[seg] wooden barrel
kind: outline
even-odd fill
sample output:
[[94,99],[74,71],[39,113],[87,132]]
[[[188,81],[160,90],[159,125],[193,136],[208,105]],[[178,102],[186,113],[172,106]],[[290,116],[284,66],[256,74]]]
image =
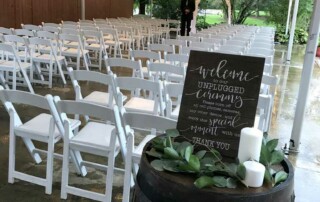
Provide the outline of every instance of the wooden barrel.
[[294,202],[294,172],[291,163],[285,159],[282,163],[283,168],[288,173],[288,178],[278,186],[271,188],[265,185],[259,188],[246,188],[242,185],[235,189],[221,188],[214,187],[201,189],[196,188],[193,183],[196,177],[189,174],[185,174],[166,172],[167,171],[161,172],[156,170],[151,167],[150,162],[151,158],[145,155],[145,151],[150,150],[150,143],[145,148],[141,159],[139,171],[137,177],[137,182],[135,186],[135,190],[133,200],[137,202],[206,202],[223,201],[237,202],[241,201],[242,202]]

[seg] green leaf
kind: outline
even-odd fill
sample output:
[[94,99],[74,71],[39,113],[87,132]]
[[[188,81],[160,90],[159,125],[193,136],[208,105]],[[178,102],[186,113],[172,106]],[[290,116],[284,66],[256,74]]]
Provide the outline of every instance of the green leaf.
[[173,148],[171,138],[169,136],[165,139],[166,141],[165,142],[165,146],[168,147]]
[[212,177],[205,176],[201,176],[201,177],[197,179],[194,183],[195,186],[200,189],[205,187],[212,186],[214,183]]
[[273,151],[271,155],[271,157],[270,164],[273,165],[278,164],[282,162],[284,158],[284,155],[282,151]]
[[288,176],[288,174],[287,173],[283,171],[278,171],[280,172],[276,173],[275,178],[275,184],[278,184],[286,180]]
[[213,156],[213,160],[216,162],[221,160],[222,158],[221,154],[216,150],[215,149],[211,149],[210,152]]
[[229,177],[228,179],[227,177],[227,179],[226,183],[227,181],[226,186],[228,188],[236,188],[237,186],[237,181],[234,179]]
[[189,162],[190,157],[193,152],[193,146],[187,146],[184,153],[184,157],[187,162]]
[[227,179],[225,177],[219,176],[214,176],[212,179],[215,186],[219,187],[223,187],[222,188],[227,186]]
[[200,162],[198,157],[194,155],[191,155],[189,160],[188,164],[192,170],[192,171],[199,172],[200,170]]
[[260,158],[259,162],[266,166],[268,166],[268,165],[270,161],[271,156],[269,151],[268,150],[266,145],[262,145],[261,149]]
[[181,158],[180,157],[176,150],[174,150],[174,149],[170,147],[166,147],[164,150],[164,152],[165,156],[169,158],[169,159],[173,159],[177,160]]
[[224,163],[227,165],[229,171],[228,172],[230,176],[234,176],[235,175],[237,171],[238,165],[234,163],[230,163],[228,164]]
[[179,144],[181,145],[178,146],[176,151],[182,156],[186,155],[185,154],[185,151],[186,147],[193,145],[189,142],[185,141]]
[[264,179],[267,183],[272,184],[273,184],[273,182],[272,175],[271,175],[269,170],[267,168],[265,171]]
[[177,161],[168,160],[164,160],[163,163],[163,169],[171,172],[179,172],[179,171],[178,167],[177,169],[178,163]]
[[163,163],[162,160],[161,160],[155,159],[157,160],[153,160],[150,164],[155,170],[160,171],[164,171],[163,167]]
[[271,152],[277,147],[279,140],[277,139],[271,139],[273,140],[268,141],[266,145],[267,148],[269,152]]
[[172,137],[178,137],[179,135],[179,131],[176,129],[168,129],[165,131],[167,136]]
[[246,168],[245,167],[242,163],[238,165],[236,174],[237,174],[238,177],[242,180],[244,180],[246,175]]
[[149,151],[146,151],[146,155],[147,154],[150,156],[157,158],[162,158],[162,154],[158,152],[153,148]]
[[204,157],[207,152],[206,150],[203,150],[199,151],[195,154],[200,160],[204,158]]

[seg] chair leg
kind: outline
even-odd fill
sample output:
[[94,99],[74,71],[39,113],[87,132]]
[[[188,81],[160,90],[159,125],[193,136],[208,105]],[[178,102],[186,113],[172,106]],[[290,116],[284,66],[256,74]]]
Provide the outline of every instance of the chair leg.
[[58,71],[62,80],[64,85],[66,85],[66,81],[62,68],[62,64],[66,65],[64,66],[67,67],[67,63],[66,60],[60,61],[57,60],[56,64],[57,62],[57,65]]
[[[106,180],[106,200],[104,201],[108,202],[111,202],[112,198],[112,191],[113,181],[114,171],[115,153],[115,149],[113,146],[110,152],[109,151],[108,160],[108,166]],[[112,145],[115,145],[116,139],[116,135],[117,134],[113,133],[110,141]]]
[[[66,138],[64,139],[63,156],[62,174],[61,187],[61,196],[59,196],[63,199],[67,199],[67,190],[66,190],[68,185],[69,171],[69,148],[70,150],[69,146],[69,142],[68,138]],[[70,134],[66,134],[68,135]],[[65,136],[67,137],[69,136]]]
[[35,93],[28,77],[28,76],[25,71],[21,71],[23,75],[24,79],[26,82],[30,92],[34,94]]
[[8,178],[8,182],[12,184],[13,182],[14,184],[14,180],[15,164],[15,153],[16,141],[16,137],[14,133],[14,120],[13,115],[14,117],[13,111],[10,115],[10,131],[9,148],[9,165]]
[[53,164],[54,144],[53,137],[50,137],[49,140],[48,144],[47,161],[46,178],[47,182],[46,183],[45,193],[50,195],[52,192],[53,174]]
[[123,193],[123,198],[122,202],[129,202],[130,196],[130,191],[132,179],[132,159],[133,143],[133,139],[132,141],[133,136],[129,136],[128,139],[127,144],[128,142],[127,154],[125,160],[125,172],[124,176]]

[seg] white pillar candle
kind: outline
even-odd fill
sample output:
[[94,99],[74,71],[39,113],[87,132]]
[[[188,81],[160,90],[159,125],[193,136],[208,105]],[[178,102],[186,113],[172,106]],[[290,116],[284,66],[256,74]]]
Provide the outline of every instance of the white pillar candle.
[[251,128],[247,127],[241,130],[239,147],[238,154],[239,162],[242,163],[246,161],[251,160],[259,161],[261,148],[262,141],[263,135],[262,131],[259,130],[255,128]]
[[265,170],[265,166],[260,163],[253,161],[247,161],[243,163],[246,169],[246,175],[244,181],[245,184],[250,187],[261,187],[263,183]]

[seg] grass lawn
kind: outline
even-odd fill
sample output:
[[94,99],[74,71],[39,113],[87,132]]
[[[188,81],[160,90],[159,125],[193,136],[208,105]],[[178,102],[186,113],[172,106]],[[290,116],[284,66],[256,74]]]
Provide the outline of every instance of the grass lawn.
[[[258,17],[248,17],[245,22],[244,24],[248,25],[265,26],[273,26],[265,22],[264,18],[262,17],[256,18]],[[211,14],[207,14],[206,17],[206,22],[209,24],[219,24],[225,22],[225,21],[221,15]]]

